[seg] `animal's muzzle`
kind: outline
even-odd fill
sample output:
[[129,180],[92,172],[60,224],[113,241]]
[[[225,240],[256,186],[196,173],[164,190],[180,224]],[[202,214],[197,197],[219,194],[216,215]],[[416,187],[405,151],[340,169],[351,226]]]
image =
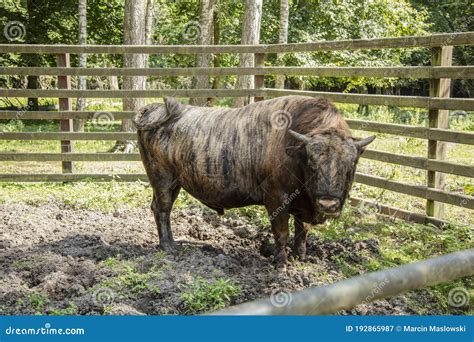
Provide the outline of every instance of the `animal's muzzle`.
[[341,209],[341,203],[339,199],[335,198],[321,198],[317,200],[317,206],[320,212],[322,212],[325,216],[330,217],[339,217]]

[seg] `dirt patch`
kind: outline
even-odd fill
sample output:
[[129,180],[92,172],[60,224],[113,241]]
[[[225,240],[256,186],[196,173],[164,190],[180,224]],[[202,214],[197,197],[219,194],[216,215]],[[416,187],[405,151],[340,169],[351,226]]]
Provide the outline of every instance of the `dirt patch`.
[[[364,260],[364,255],[379,255],[378,240],[355,241],[348,239],[325,241],[313,236],[309,237],[307,261],[292,260],[285,274],[277,273],[272,266],[273,239],[268,227],[258,227],[246,218],[235,216],[220,217],[213,212],[196,206],[172,212],[173,232],[179,243],[174,252],[166,254],[159,249],[155,225],[150,211],[146,208],[121,209],[112,213],[66,208],[62,205],[49,204],[38,207],[20,204],[0,206],[0,309],[2,314],[68,314],[75,313],[87,315],[106,314],[179,314],[188,313],[183,302],[183,293],[189,290],[198,279],[211,282],[216,279],[224,279],[239,288],[230,305],[268,296],[275,291],[294,291],[339,280],[344,277],[338,266],[338,260],[343,259],[356,267]],[[359,306],[353,310],[339,314],[415,314],[407,303],[407,296],[399,296]]]

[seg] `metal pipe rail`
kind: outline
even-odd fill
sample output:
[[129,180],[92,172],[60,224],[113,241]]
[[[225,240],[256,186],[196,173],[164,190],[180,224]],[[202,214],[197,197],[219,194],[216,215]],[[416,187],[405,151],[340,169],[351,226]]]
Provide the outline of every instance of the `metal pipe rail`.
[[213,315],[316,315],[333,314],[340,310],[349,309],[361,304],[396,295],[413,290],[431,286],[465,277],[474,275],[474,248],[465,250],[389,269],[355,277],[324,286],[310,288],[302,291],[291,293],[282,293],[287,305],[282,305],[273,298],[250,302],[214,312]]

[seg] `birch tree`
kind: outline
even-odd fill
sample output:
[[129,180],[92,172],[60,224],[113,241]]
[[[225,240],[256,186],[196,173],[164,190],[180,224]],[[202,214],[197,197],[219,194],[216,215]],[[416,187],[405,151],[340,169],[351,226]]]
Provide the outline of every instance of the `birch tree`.
[[[78,42],[81,46],[87,44],[87,0],[78,0]],[[73,130],[77,132],[84,132],[84,120],[80,119],[75,119],[73,122]],[[82,53],[78,55],[78,66],[83,68],[87,67],[87,54]],[[78,90],[87,90],[87,80],[86,76],[79,76],[78,81]],[[86,106],[86,98],[78,98],[76,104],[76,110],[80,111],[84,111]]]
[[[153,34],[153,28],[154,0],[147,0],[146,9],[145,33],[145,45],[151,45]],[[147,56],[148,58],[148,55],[144,55]]]
[[[280,0],[279,24],[279,35],[278,44],[286,44],[288,41],[288,27],[289,11],[289,7],[288,0]],[[275,82],[275,88],[280,89],[284,89],[285,75],[277,75]],[[277,54],[277,65],[283,65],[283,54]]]
[[[198,45],[210,45],[212,40],[214,8],[214,0],[200,0],[200,12],[199,29],[200,33],[198,37]],[[193,78],[194,87],[198,89],[209,89],[210,77],[207,75],[198,75]],[[211,61],[211,54],[198,54],[196,63],[197,67],[210,67]],[[207,98],[191,98],[190,103],[194,105],[203,106],[207,104]]]
[[[262,0],[245,0],[245,7],[243,19],[241,44],[246,45],[254,45],[259,44],[260,36],[260,28],[262,12]],[[235,88],[240,89],[254,89],[254,80],[252,75],[238,75]],[[245,53],[240,55],[239,67],[254,67],[254,55],[250,53]],[[233,107],[240,107],[252,101],[250,99],[246,100],[246,99],[237,97],[233,99]]]
[[[145,45],[146,10],[146,0],[125,0],[124,25],[124,45]],[[146,89],[146,78],[143,76],[123,76],[123,89],[132,90],[142,90]],[[144,54],[124,54],[124,68],[142,68],[146,67],[146,59]],[[146,104],[145,99],[139,98],[127,98],[123,98],[123,111],[137,111]],[[123,151],[127,153],[132,151],[134,144],[130,141],[116,143],[115,152],[123,147]],[[122,122],[122,132],[133,132],[134,130],[131,119],[124,119]]]

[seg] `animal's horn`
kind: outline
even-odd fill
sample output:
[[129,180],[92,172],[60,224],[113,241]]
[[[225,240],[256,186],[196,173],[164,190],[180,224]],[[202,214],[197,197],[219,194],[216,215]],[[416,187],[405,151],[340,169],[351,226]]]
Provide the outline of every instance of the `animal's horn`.
[[374,135],[355,142],[355,144],[358,148],[362,148],[366,146],[372,142],[373,142],[376,137],[375,135]]
[[311,139],[308,137],[302,134],[296,132],[290,129],[288,131],[290,135],[294,137],[296,139],[306,144],[310,142]]

